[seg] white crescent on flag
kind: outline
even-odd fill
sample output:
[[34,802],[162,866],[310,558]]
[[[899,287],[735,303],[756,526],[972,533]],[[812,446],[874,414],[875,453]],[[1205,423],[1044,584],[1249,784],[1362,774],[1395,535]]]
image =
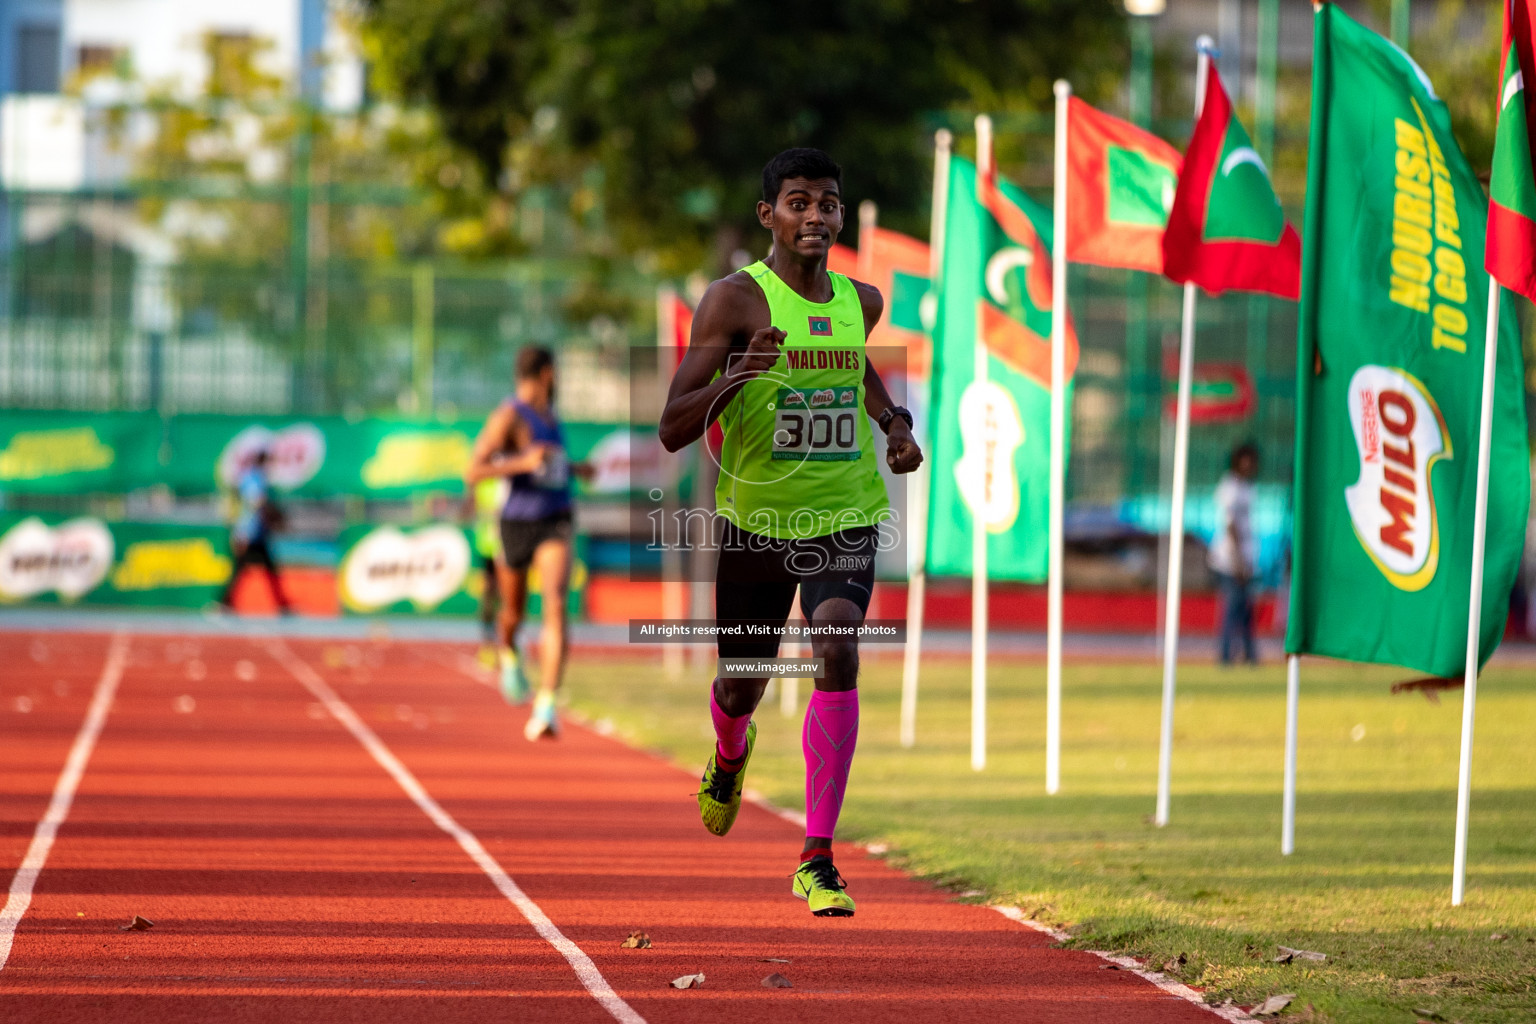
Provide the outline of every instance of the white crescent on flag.
[[1508,105],[1512,97],[1523,90],[1523,71],[1517,69],[1513,75],[1506,81],[1501,100],[1501,109]]
[[1250,147],[1239,147],[1231,152],[1222,163],[1221,172],[1223,177],[1228,176],[1239,166],[1245,163],[1250,163],[1257,167],[1267,180],[1269,173],[1265,164],[1255,150]]

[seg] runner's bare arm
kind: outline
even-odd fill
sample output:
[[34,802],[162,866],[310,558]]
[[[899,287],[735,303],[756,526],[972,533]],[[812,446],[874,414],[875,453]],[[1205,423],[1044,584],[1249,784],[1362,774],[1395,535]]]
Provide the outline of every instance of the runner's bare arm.
[[[887,434],[886,462],[895,473],[902,474],[912,472],[922,464],[923,456],[905,419],[898,417],[891,420]],[[864,377],[866,413],[878,422],[880,415],[896,404],[891,398],[871,360],[866,357]],[[878,324],[883,313],[883,299],[877,288],[861,282],[854,282],[863,308],[867,337]]]
[[[547,445],[530,443],[527,427],[509,404],[497,408],[487,419],[476,439],[464,478],[466,483],[472,485],[484,479],[510,476],[537,470],[543,463],[547,450]],[[506,454],[510,446],[514,454]]]
[[785,333],[768,324],[769,312],[760,288],[744,275],[736,274],[712,284],[699,304],[693,322],[690,345],[671,383],[658,432],[665,449],[673,453],[701,437],[743,385],[777,362]]

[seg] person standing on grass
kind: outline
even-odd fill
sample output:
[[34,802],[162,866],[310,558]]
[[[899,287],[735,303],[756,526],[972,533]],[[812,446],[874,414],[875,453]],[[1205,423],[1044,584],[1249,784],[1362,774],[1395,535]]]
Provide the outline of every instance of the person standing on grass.
[[[871,598],[879,522],[890,514],[870,419],[886,434],[883,457],[896,473],[913,472],[922,461],[909,412],[895,405],[866,357],[865,342],[884,310],[879,290],[827,270],[827,258],[844,222],[840,167],[818,149],[788,149],[765,167],[757,219],[773,237],[768,257],[712,284],[698,306],[687,351],[670,387],[658,434],[671,453],[699,439],[717,418],[724,429],[715,507],[723,532],[716,575],[716,623],[724,629],[758,623],[776,629],[764,638],[733,639],[720,635],[720,658],[773,659],[797,592],[812,626],[855,627],[862,622]],[[859,725],[857,634],[847,638],[813,639],[813,655],[826,665],[808,705],[801,739],[806,767],[806,836],[791,889],[817,916],[850,916],[856,907],[832,858],[832,839],[846,790]],[[769,678],[715,675],[709,701],[717,739],[697,796],[702,822],[712,834],[724,836],[736,819],[757,729],[752,717]]]
[[476,440],[465,479],[469,487],[497,477],[507,478],[509,489],[500,514],[501,558],[497,572],[500,601],[497,636],[502,695],[513,705],[527,702],[531,689],[516,646],[517,633],[524,617],[530,570],[537,572],[542,596],[541,664],[538,690],[524,734],[531,741],[560,734],[555,702],[568,656],[567,603],[573,551],[572,475],[589,477],[590,466],[570,462],[555,407],[556,373],[553,355],[547,348],[527,345],[517,353],[514,392],[491,413]]
[[279,570],[271,551],[271,535],[283,522],[282,511],[273,498],[267,472],[270,454],[265,448],[254,453],[251,464],[238,478],[236,492],[238,510],[231,532],[230,544],[234,562],[229,580],[219,600],[220,607],[225,610],[232,610],[234,590],[246,567],[258,566],[265,570],[279,614],[291,615],[291,607],[280,580]]
[[1216,533],[1209,551],[1208,561],[1217,581],[1221,600],[1218,659],[1221,665],[1231,665],[1239,645],[1246,661],[1253,665],[1258,661],[1254,632],[1253,580],[1256,563],[1256,548],[1251,521],[1255,479],[1259,468],[1258,449],[1251,443],[1244,443],[1231,452],[1228,470],[1219,481],[1215,494]]

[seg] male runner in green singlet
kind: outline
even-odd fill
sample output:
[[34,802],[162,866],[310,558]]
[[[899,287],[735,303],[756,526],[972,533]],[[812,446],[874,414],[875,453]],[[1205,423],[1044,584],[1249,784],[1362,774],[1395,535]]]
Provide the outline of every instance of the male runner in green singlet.
[[[850,916],[856,908],[833,862],[831,845],[856,741],[858,646],[848,629],[862,622],[870,601],[879,523],[890,516],[870,420],[886,433],[883,457],[895,473],[909,473],[922,463],[907,410],[896,407],[865,354],[865,340],[884,310],[878,290],[827,270],[827,257],[844,221],[840,168],[819,149],[792,149],[775,156],[765,169],[758,218],[774,239],[769,257],[710,285],[695,314],[690,345],[672,383],[658,433],[669,452],[697,440],[718,417],[724,434],[715,507],[724,524],[716,580],[716,621],[723,631],[717,647],[722,658],[772,658],[779,652],[779,634],[757,639],[744,631],[747,623],[783,627],[799,588],[801,607],[814,627],[843,627],[843,635],[813,639],[813,653],[826,667],[808,704],[802,739],[806,763],[806,835],[792,889],[819,916]],[[734,823],[757,730],[752,718],[768,679],[716,676],[710,706],[717,738],[697,799],[706,829],[723,836]]]

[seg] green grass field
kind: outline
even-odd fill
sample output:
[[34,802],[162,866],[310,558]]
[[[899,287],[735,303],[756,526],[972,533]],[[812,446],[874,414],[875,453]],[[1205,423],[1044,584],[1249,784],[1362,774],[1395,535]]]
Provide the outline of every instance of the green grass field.
[[[863,724],[839,837],[888,844],[891,860],[972,900],[1014,905],[1073,934],[1074,945],[1141,956],[1153,967],[1184,954],[1178,978],[1207,991],[1209,1000],[1254,1003],[1273,993],[1297,993],[1286,1019],[1393,1024],[1536,1021],[1536,673],[1528,666],[1491,668],[1479,688],[1467,902],[1458,909],[1449,904],[1461,699],[1453,690],[1436,706],[1420,695],[1388,693],[1402,672],[1308,660],[1303,666],[1300,716],[1297,853],[1279,855],[1284,694],[1283,666],[1225,670],[1186,664],[1179,678],[1171,824],[1153,827],[1161,672],[1153,663],[1068,664],[1064,684],[1062,790],[1054,798],[1044,795],[1044,668],[1037,662],[998,663],[991,668],[990,765],[980,774],[969,767],[969,663],[932,661],[923,674],[916,749],[898,746],[899,655],[867,660],[860,692]],[[622,665],[577,659],[568,679],[572,707],[692,770],[700,769],[712,741],[702,672],[669,684],[653,663]],[[803,806],[799,723],[767,701],[757,714],[761,730],[748,784],[782,807]],[[1325,952],[1326,963],[1273,964],[1277,944]]]

